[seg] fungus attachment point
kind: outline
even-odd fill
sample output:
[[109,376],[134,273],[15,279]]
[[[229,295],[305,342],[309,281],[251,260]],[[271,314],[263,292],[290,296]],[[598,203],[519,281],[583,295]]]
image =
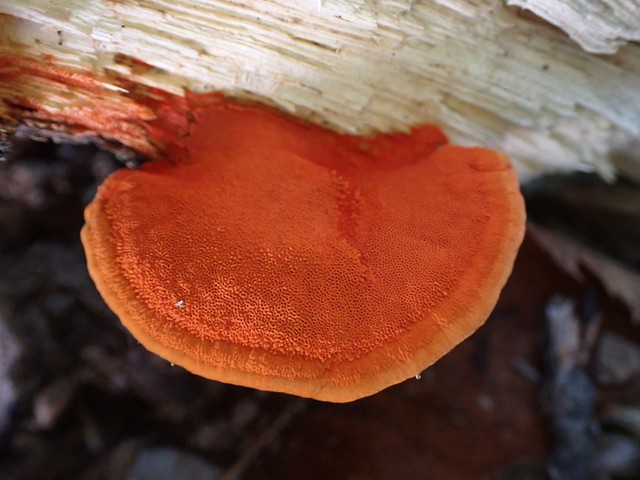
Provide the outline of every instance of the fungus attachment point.
[[408,134],[381,135],[366,139],[342,135],[296,121],[264,108],[237,105],[223,99],[193,108],[191,131],[170,146],[171,162],[153,161],[136,170],[119,170],[101,186],[95,200],[87,207],[82,235],[91,274],[105,300],[133,335],[150,351],[197,374],[220,381],[341,403],[370,395],[390,385],[414,377],[477,329],[487,319],[509,274],[524,231],[524,208],[515,173],[505,155],[485,149],[449,146],[437,127],[420,126]]

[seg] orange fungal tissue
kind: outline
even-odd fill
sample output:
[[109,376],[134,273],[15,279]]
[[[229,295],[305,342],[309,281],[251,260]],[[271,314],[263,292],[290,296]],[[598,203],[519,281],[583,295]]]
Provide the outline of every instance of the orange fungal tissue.
[[263,107],[240,105],[224,98],[192,106],[188,131],[167,145],[168,159],[149,162],[138,169],[121,169],[107,179],[86,211],[82,235],[90,273],[103,297],[128,330],[150,351],[199,375],[224,382],[342,403],[367,396],[420,373],[477,329],[487,319],[510,272],[524,231],[524,209],[515,171],[504,154],[482,148],[465,148],[448,145],[445,136],[434,126],[418,126],[409,133],[360,137],[344,135],[303,123]]

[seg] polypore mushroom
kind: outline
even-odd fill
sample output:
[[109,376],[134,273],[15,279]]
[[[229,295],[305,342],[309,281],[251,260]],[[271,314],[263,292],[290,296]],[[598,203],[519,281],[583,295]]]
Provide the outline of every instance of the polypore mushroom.
[[522,237],[525,214],[515,172],[505,155],[486,149],[449,146],[440,130],[432,126],[417,127],[409,133],[361,138],[339,134],[299,122],[265,108],[218,100],[193,109],[190,132],[170,146],[171,161],[151,161],[137,170],[123,169],[114,174],[101,186],[95,200],[87,207],[82,235],[91,274],[101,294],[126,327],[148,350],[201,376],[235,384],[341,403],[363,397],[418,374],[478,328],[487,319],[509,274]]

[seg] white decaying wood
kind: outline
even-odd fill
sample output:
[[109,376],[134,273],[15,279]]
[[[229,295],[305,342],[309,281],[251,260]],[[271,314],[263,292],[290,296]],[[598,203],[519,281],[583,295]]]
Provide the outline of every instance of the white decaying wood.
[[[614,55],[595,55],[588,52],[561,31],[543,22],[536,22],[499,0],[243,0],[2,0],[0,8],[0,54],[16,49],[29,54],[51,54],[61,64],[99,71],[116,71],[138,82],[176,92],[188,89],[198,92],[219,90],[235,95],[266,99],[282,108],[345,132],[364,133],[405,129],[415,123],[434,122],[440,124],[456,143],[489,145],[511,154],[523,179],[553,170],[595,170],[610,178],[614,173],[613,158],[622,155],[630,166],[640,165],[640,153],[632,149],[640,134],[640,46],[634,43],[622,45],[624,39],[637,40],[638,7],[634,2],[621,0],[511,1],[552,19],[585,47],[595,51],[619,51]],[[125,57],[140,59],[157,68],[140,72],[121,59]],[[51,95],[51,109],[64,100]]]
[[632,0],[602,0],[598,1],[586,0],[507,0],[508,4],[528,9],[564,31],[587,51],[593,53],[612,54],[628,41],[640,41],[640,2]]

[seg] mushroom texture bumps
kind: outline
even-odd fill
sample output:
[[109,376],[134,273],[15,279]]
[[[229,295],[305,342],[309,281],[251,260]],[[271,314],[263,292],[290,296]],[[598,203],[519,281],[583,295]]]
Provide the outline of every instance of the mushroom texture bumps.
[[148,162],[138,170],[122,169],[109,177],[85,212],[86,224],[82,232],[90,273],[103,297],[133,335],[150,351],[197,374],[225,382],[341,403],[361,398],[419,373],[476,330],[487,319],[509,274],[524,231],[524,209],[515,172],[505,155],[487,149],[450,146],[438,128],[424,125],[406,134],[380,135],[368,138],[343,135],[302,123],[262,107],[240,105],[221,99],[192,108],[188,133],[175,139],[168,149],[170,160]]

